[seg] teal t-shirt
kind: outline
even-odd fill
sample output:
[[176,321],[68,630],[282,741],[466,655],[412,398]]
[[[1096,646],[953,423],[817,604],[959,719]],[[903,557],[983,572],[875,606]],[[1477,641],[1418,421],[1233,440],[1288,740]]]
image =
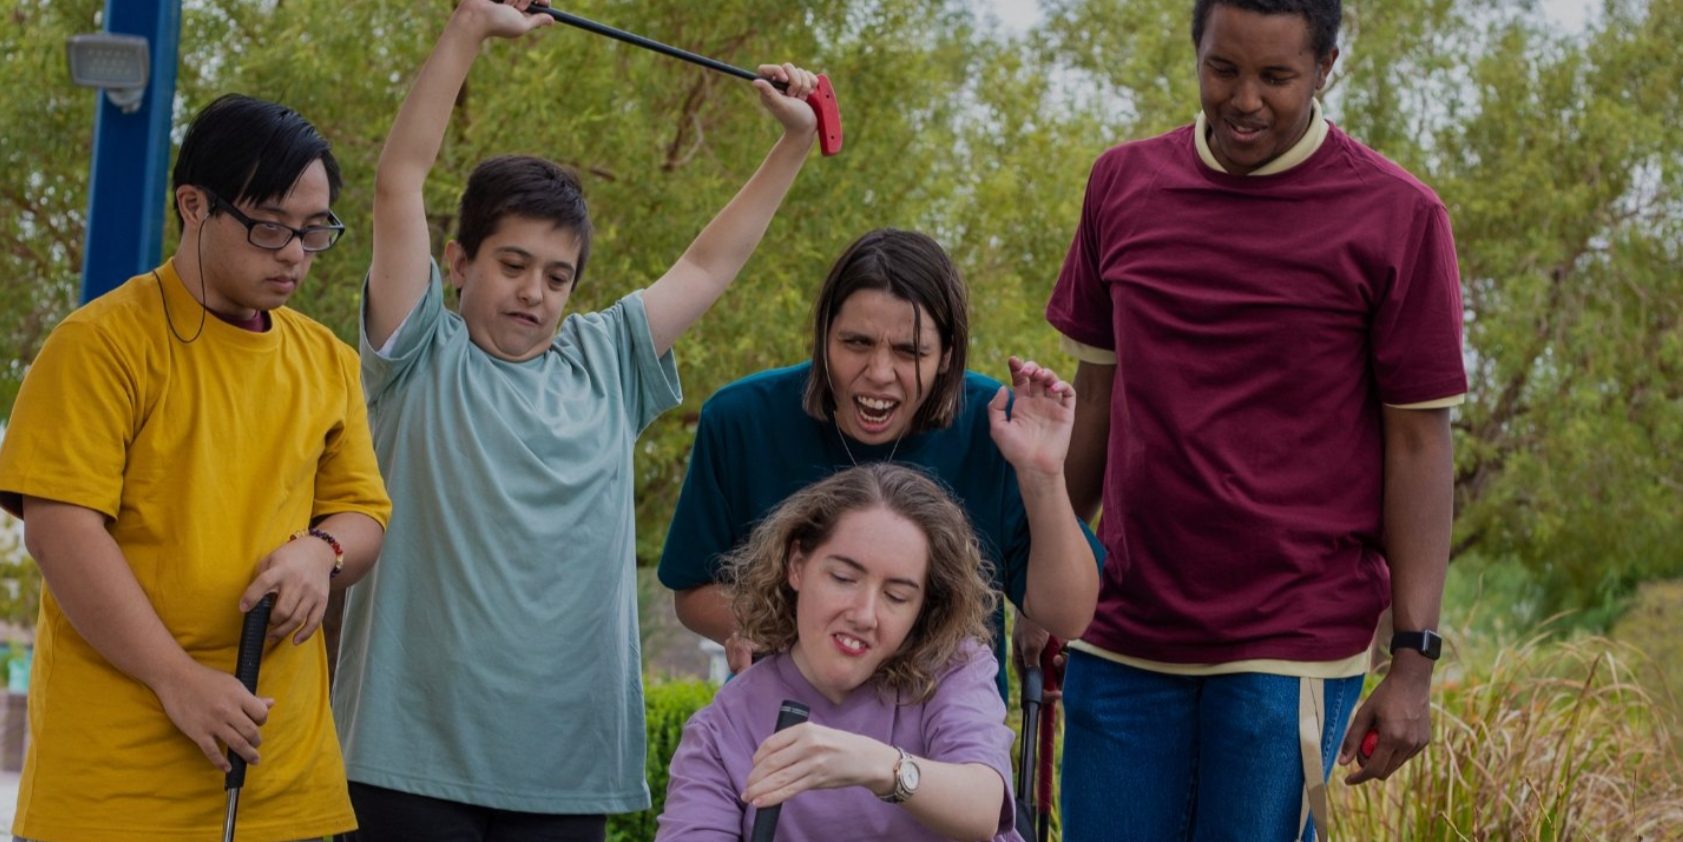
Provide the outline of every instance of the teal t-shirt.
[[445,308],[437,265],[427,291],[385,350],[361,340],[362,372],[378,460],[395,505],[379,562],[369,576],[348,591],[333,704],[350,781],[497,809],[556,814],[616,813],[644,809],[651,803],[644,773],[645,739],[634,559],[633,449],[636,438],[658,414],[682,400],[673,357],[656,355],[640,291],[601,312],[569,315],[546,353],[520,364],[499,360],[472,344],[463,318]]

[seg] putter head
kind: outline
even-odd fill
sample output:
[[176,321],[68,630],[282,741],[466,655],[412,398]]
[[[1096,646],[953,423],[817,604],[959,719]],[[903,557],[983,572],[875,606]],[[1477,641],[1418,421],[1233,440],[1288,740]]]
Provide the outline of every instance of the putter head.
[[843,128],[835,93],[827,75],[819,74],[817,89],[805,100],[815,111],[818,136],[821,153],[825,156],[835,155],[841,150],[843,143]]

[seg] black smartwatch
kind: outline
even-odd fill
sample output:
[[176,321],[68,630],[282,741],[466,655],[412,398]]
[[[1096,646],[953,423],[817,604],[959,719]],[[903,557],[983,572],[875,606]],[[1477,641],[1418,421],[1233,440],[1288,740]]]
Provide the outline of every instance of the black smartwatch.
[[1403,649],[1416,651],[1432,661],[1440,658],[1442,647],[1442,637],[1431,629],[1417,631],[1398,631],[1393,634],[1390,643],[1390,651],[1392,655]]

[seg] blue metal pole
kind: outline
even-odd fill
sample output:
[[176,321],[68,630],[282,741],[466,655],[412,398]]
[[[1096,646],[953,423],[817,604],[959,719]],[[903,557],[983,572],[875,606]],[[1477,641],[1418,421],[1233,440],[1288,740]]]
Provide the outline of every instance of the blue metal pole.
[[90,183],[89,211],[83,262],[82,293],[85,302],[160,264],[167,202],[168,168],[180,25],[180,0],[106,0],[104,16],[107,32],[144,36],[149,42],[150,76],[139,111],[127,115],[108,101],[103,91],[95,92],[98,99]]

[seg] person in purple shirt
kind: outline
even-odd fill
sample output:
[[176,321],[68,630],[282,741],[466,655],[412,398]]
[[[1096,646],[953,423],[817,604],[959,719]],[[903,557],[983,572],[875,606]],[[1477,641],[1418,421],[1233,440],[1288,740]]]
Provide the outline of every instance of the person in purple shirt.
[[[996,601],[973,531],[961,508],[931,480],[915,469],[879,461],[836,473],[790,496],[725,563],[740,635],[771,654],[725,685],[710,705],[691,717],[671,764],[665,812],[659,818],[658,842],[747,839],[760,810],[780,804],[776,838],[785,842],[842,838],[891,840],[990,839],[1017,842],[1010,787],[1012,736],[994,680],[997,664],[987,644]],[[808,706],[810,721],[775,732],[779,708],[785,699]],[[1068,385],[1046,376],[1029,382],[1027,389],[1072,400]]]

